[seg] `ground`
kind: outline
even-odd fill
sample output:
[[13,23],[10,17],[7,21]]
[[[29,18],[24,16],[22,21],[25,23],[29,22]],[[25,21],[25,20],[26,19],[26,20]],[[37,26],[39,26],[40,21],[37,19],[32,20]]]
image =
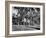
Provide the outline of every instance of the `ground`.
[[25,25],[27,26],[23,25],[13,25],[12,28],[13,31],[21,31],[32,30],[40,30],[40,26],[38,25],[33,26],[31,25]]

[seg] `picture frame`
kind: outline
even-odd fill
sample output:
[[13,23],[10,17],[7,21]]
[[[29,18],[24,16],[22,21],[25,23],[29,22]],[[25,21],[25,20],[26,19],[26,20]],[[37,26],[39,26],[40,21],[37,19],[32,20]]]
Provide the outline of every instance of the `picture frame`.
[[[18,1],[7,1],[5,2],[5,35],[6,37],[18,37],[18,36],[35,36],[35,35],[44,35],[45,34],[45,3],[34,3],[34,2],[18,2]],[[23,15],[24,16],[24,14],[26,15],[31,14],[29,13],[27,14],[27,12],[28,12],[33,9],[33,13],[35,11],[35,13],[37,13],[37,12],[41,14],[36,14],[36,15],[40,15],[40,16],[38,16],[40,18],[41,21],[40,22],[38,22],[38,24],[36,23],[37,25],[35,26],[35,25],[34,26],[29,26],[30,24],[29,23],[31,23],[31,24],[33,23],[34,25],[35,23],[33,23],[33,21],[31,20],[32,21],[32,23],[31,22],[27,23],[29,21],[23,22],[24,24],[22,24],[22,22],[21,21],[17,21],[13,19],[13,17],[12,16],[14,16],[14,14],[16,14],[17,15],[17,12],[19,12],[18,10],[20,10],[20,12],[22,12],[19,16]],[[23,10],[24,10],[24,14],[22,14],[23,13]],[[15,26],[19,24],[19,26]],[[13,20],[16,22],[13,22]],[[29,11],[27,11],[29,9]],[[33,15],[31,17],[33,17]],[[21,17],[19,17],[20,19]],[[28,16],[27,18],[29,18]],[[38,27],[36,27],[38,25]],[[34,30],[33,32],[32,30]],[[15,16],[16,19],[16,16]],[[23,25],[23,26],[20,26]],[[30,27],[30,28],[27,27]],[[28,31],[27,28],[28,28]],[[22,9],[24,9],[22,10]],[[25,10],[26,9],[26,11]],[[18,23],[18,22],[20,22]],[[40,24],[40,23],[42,23]],[[26,25],[24,26],[24,25]],[[20,27],[22,27],[20,28]],[[25,29],[24,28],[25,27]],[[29,29],[31,29],[29,30]],[[27,12],[26,11],[27,11]],[[15,13],[14,12],[15,12]],[[31,12],[32,13],[32,12]],[[13,13],[14,13],[14,14]],[[26,14],[25,13],[26,13]],[[26,17],[26,16],[25,16]],[[36,16],[37,17],[37,16]],[[18,18],[18,17],[17,17]],[[23,18],[23,17],[22,17]],[[31,18],[30,18],[31,19]],[[33,18],[34,19],[34,18]],[[21,19],[22,20],[22,19]],[[39,25],[38,24],[39,24]],[[17,28],[18,27],[18,28]],[[25,31],[26,30],[26,31]]]

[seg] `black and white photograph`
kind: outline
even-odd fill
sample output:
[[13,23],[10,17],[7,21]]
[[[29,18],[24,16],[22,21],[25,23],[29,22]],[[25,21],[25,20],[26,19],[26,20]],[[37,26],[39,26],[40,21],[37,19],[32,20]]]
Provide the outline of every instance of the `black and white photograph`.
[[40,8],[38,7],[20,7],[14,6],[16,7],[12,7],[12,31],[31,31],[34,30],[32,31],[36,30],[40,30]]
[[5,7],[6,11],[6,27],[5,25],[6,31],[6,36],[14,36],[12,37],[16,36],[14,37],[23,36],[31,36],[40,35],[44,35],[45,33],[45,11],[44,13],[45,10],[44,3],[40,3],[28,2],[19,2],[15,1],[17,2],[14,1],[10,2],[12,1],[8,2],[10,1],[6,2],[6,9]]

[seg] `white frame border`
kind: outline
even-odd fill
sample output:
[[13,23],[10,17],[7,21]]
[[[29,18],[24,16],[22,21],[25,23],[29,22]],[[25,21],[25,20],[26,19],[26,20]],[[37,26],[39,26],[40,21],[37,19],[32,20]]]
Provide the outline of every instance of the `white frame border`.
[[[21,34],[32,33],[43,33],[43,6],[41,5],[30,5],[18,4],[10,4],[10,13],[9,11],[10,15],[10,25],[9,30],[9,34]],[[20,32],[16,31],[12,32],[12,22],[11,24],[12,20],[11,17],[12,19],[12,6],[16,6],[23,7],[37,7],[35,8],[39,7],[40,9],[40,19],[41,17],[40,21],[41,20],[40,24],[41,22],[40,27],[41,30],[36,30],[38,31],[34,30],[36,31],[18,31]]]

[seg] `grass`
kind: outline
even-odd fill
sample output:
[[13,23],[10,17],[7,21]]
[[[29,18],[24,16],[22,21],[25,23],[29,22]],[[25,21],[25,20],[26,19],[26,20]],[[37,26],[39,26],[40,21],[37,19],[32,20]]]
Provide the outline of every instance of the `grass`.
[[38,25],[33,25],[35,26],[29,25],[13,25],[12,28],[13,31],[21,31],[32,30],[40,30],[40,26]]

